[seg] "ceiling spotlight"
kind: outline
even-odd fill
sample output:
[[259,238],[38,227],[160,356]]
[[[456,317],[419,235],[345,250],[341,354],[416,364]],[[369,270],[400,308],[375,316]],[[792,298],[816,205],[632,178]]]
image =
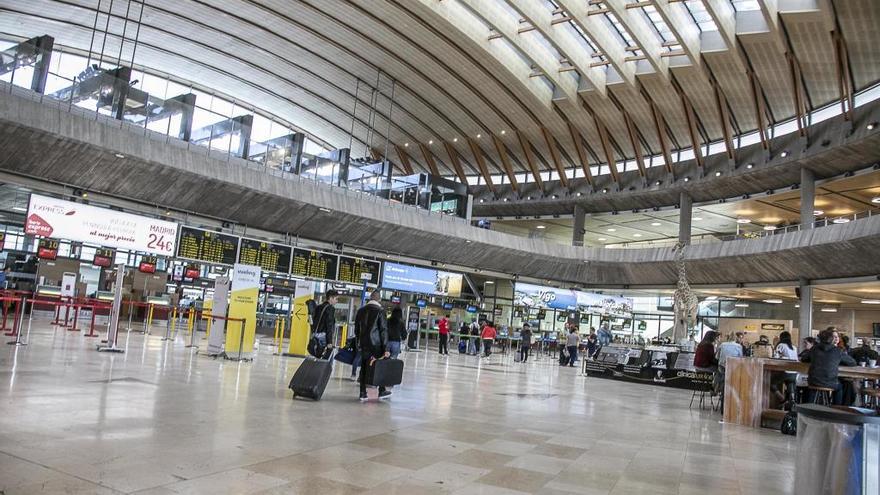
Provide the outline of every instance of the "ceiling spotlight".
[[795,304],[794,308],[795,307],[796,308],[800,308],[800,304]]
[[577,192],[576,195],[577,197],[581,197],[582,196],[582,192]]
[[740,218],[736,220],[736,223],[741,224],[747,224],[751,223],[751,220],[746,218]]
[[457,142],[458,140],[458,139],[456,136],[454,139],[453,137],[453,142]]
[[866,128],[869,130],[873,130],[877,125],[877,123],[876,122],[872,122],[868,124],[867,124]]
[[784,158],[788,156],[788,151],[786,150],[787,151],[783,151],[780,153],[780,157]]
[[608,191],[608,189],[607,188],[603,188],[602,191],[603,193],[607,193]]
[[861,301],[862,304],[879,305],[880,305],[880,300],[872,299],[866,299]]
[[842,224],[849,223],[850,221],[850,219],[841,217],[833,220],[833,223],[836,224]]
[[544,225],[538,225],[537,224],[536,229],[544,229],[547,227]]
[[715,176],[718,177],[720,177],[722,174],[722,172],[718,171],[716,173],[715,171]]
[[532,196],[529,196],[528,195],[527,200],[532,200]]
[[482,134],[481,136],[481,133],[477,133],[479,134],[476,134],[476,138],[478,139],[481,138]]
[[657,181],[656,181],[655,185],[658,186],[660,186],[662,183],[663,182],[659,180]]
[[880,204],[880,197],[875,197],[871,199],[871,202],[875,204]]
[[500,133],[501,135],[505,135],[506,134],[506,130],[501,130]]
[[554,194],[550,197],[553,199],[557,199],[559,197],[555,194]]
[[465,240],[466,243],[470,243],[473,241],[469,240]]
[[824,211],[822,210],[814,210],[814,216],[820,216],[824,214]]
[[838,311],[837,308],[831,307],[822,307],[820,311],[822,312],[835,313]]
[[755,166],[751,163],[750,163],[746,165],[747,170],[748,169],[751,169]]
[[120,153],[115,153],[114,156],[121,159],[125,158],[125,155],[124,155]]
[[633,234],[634,237],[642,237],[642,234],[638,233]]
[[739,302],[734,304],[734,306],[738,308],[748,308],[750,304],[746,303],[742,303]]
[[688,177],[684,177],[684,182],[689,182],[690,178]]
[[429,140],[428,143],[429,145],[433,144],[433,140]]
[[616,229],[614,228],[609,228],[608,227],[607,232],[616,232]]
[[704,219],[701,217],[694,217],[693,216],[692,221],[701,221]]
[[780,299],[766,299],[762,302],[769,304],[782,304],[783,301]]
[[407,141],[404,146],[407,147],[409,147],[409,143]]
[[768,231],[773,231],[777,229],[777,227],[772,225],[767,225],[763,227],[763,230]]
[[599,238],[596,240],[601,241],[605,241],[608,239],[604,238]]
[[484,203],[485,200],[482,198],[480,199],[479,200],[480,203]]
[[506,197],[502,200],[505,202],[508,202],[509,200],[510,199]]
[[331,213],[331,210],[327,208],[323,207],[319,207],[319,210],[326,213]]

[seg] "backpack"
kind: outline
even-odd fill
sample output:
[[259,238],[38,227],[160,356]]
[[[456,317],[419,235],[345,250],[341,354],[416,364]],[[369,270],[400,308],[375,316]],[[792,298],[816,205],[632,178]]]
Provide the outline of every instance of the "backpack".
[[796,436],[797,432],[797,413],[794,411],[788,411],[783,417],[781,425],[780,430],[782,434]]

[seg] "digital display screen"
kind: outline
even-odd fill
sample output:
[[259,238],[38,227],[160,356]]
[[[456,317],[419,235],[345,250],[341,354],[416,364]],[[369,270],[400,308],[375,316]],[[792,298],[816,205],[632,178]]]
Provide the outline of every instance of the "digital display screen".
[[443,308],[446,310],[450,310],[454,307],[453,303],[449,302],[443,304]]
[[289,273],[290,265],[293,250],[292,247],[268,242],[245,238],[241,238],[239,256],[239,263],[244,264],[258,266],[265,271],[280,273]]
[[422,299],[418,299],[420,300],[417,300],[417,305],[418,307],[423,308],[427,306],[427,300]]
[[106,267],[111,267],[115,258],[115,252],[113,249],[105,248],[97,248],[93,260],[93,264],[97,266]]
[[318,251],[294,248],[293,251],[293,259],[291,273],[296,276],[330,280],[335,279],[337,272],[339,256],[332,254]]
[[466,309],[466,312],[471,313],[477,313],[478,309],[477,306],[472,305],[468,305]]
[[401,300],[402,299],[398,296],[392,296],[390,299],[390,300],[392,304],[400,304]]
[[386,289],[434,295],[456,297],[461,295],[463,276],[460,274],[413,266],[396,263],[385,262],[382,272],[382,287]]
[[185,270],[184,277],[188,279],[195,279],[200,277],[200,271],[198,267],[194,265],[188,265]]
[[38,246],[38,258],[44,259],[55,260],[57,256],[59,245],[59,241],[55,239],[44,239],[39,239]]
[[240,238],[236,236],[198,229],[190,227],[181,226],[177,253],[178,257],[211,263],[231,265],[236,263],[239,242]]
[[157,256],[143,256],[138,266],[138,270],[143,273],[155,273],[158,260]]
[[362,278],[362,274],[369,274],[370,278],[365,280],[369,284],[378,284],[381,266],[381,262],[345,256],[339,256],[338,273],[336,279],[343,283],[356,284],[362,284],[365,279]]

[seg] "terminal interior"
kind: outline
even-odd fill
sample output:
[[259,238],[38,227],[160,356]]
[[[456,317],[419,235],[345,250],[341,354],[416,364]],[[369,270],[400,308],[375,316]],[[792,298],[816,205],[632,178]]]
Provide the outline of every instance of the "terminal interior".
[[[880,494],[880,53],[872,39],[880,24],[880,4],[872,0],[334,0],[285,2],[33,1],[0,3],[0,329],[7,344],[0,350],[0,494],[282,494],[835,494]],[[376,378],[397,360],[403,364],[400,380]],[[316,398],[301,394],[300,381],[318,389]]]

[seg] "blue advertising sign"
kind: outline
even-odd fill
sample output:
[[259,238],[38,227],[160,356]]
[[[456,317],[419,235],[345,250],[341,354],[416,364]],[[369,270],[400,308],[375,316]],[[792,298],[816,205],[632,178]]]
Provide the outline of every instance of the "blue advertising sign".
[[386,261],[382,275],[382,288],[413,293],[456,297],[461,295],[463,275],[432,269],[400,264]]
[[472,305],[468,305],[466,309],[466,312],[471,313],[477,313],[478,309],[477,306]]
[[418,299],[417,302],[417,306],[421,308],[425,308],[427,305],[427,300],[422,299]]
[[453,303],[449,302],[447,302],[443,304],[443,308],[446,310],[450,310],[454,307]]

